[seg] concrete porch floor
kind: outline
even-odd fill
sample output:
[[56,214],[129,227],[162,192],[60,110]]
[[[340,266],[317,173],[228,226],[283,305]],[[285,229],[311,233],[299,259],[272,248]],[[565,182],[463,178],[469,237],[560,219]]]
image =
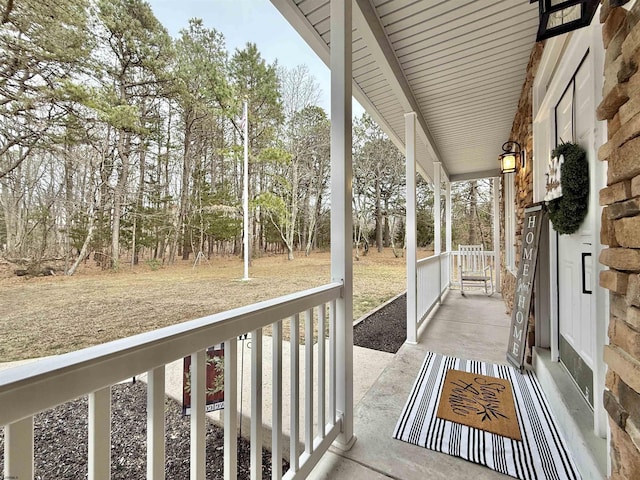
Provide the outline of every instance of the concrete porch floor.
[[[404,344],[355,408],[355,433],[358,440],[350,451],[342,452],[332,447],[331,451],[315,468],[309,478],[316,479],[380,480],[389,478],[399,480],[429,479],[466,480],[473,478],[477,480],[506,479],[511,478],[479,465],[454,457],[409,444],[392,438],[394,427],[406,401],[427,351],[496,363],[506,363],[505,359],[510,321],[500,295],[487,296],[482,293],[470,292],[464,298],[457,289],[448,293],[441,306],[421,331],[418,345]],[[355,364],[354,375],[367,366]]]

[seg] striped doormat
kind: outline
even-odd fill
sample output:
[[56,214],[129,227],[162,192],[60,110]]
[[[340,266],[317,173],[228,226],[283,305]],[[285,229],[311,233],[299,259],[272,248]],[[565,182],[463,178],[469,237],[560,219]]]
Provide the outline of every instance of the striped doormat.
[[[395,429],[394,438],[486,466],[496,471],[524,480],[549,480],[580,479],[579,474],[563,442],[538,381],[532,372],[520,372],[512,367],[445,356],[429,352],[426,357]],[[446,373],[450,368],[509,380],[513,389],[516,411],[522,434],[521,441],[439,418],[436,413]]]

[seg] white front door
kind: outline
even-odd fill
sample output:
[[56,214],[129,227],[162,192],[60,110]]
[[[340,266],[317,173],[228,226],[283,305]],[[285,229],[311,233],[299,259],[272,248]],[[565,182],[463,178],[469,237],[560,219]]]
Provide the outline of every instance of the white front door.
[[[558,290],[559,348],[560,360],[564,364],[588,402],[593,406],[593,377],[595,348],[596,348],[591,296],[594,288],[593,265],[595,260],[592,256],[595,235],[592,228],[594,212],[590,208],[587,216],[578,231],[572,235],[558,235]],[[597,162],[597,153],[594,149],[595,107],[592,93],[594,89],[593,82],[592,55],[587,54],[555,108],[556,145],[565,142],[575,142],[586,150],[589,163]],[[589,195],[597,195],[596,191]]]

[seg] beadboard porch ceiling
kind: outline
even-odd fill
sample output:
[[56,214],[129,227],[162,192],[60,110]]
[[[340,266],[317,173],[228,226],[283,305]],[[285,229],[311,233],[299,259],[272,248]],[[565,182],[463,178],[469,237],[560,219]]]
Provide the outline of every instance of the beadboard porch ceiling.
[[[501,145],[508,140],[524,80],[530,53],[535,41],[538,19],[538,5],[527,0],[354,0],[353,7],[353,95],[387,133],[400,149],[404,151],[404,113],[413,111],[417,112],[419,125],[417,153],[421,172],[432,178],[434,161],[440,161],[446,176],[452,181],[499,175],[497,157],[501,152]],[[330,0],[270,0],[328,66],[330,57]]]

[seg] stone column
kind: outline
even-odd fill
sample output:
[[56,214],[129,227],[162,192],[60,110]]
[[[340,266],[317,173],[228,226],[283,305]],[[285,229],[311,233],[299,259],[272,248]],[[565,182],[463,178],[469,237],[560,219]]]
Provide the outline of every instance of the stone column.
[[609,414],[611,437],[611,478],[628,479],[637,478],[640,467],[640,72],[637,67],[640,63],[640,2],[630,3],[631,10],[609,7],[609,0],[605,0],[600,11],[603,24],[603,41],[606,51],[603,99],[597,110],[598,120],[607,120],[609,140],[599,149],[599,160],[607,162],[607,187],[600,191],[600,205],[604,207],[602,214],[601,243],[607,246],[601,253],[599,261],[610,269],[600,272],[600,286],[610,291],[609,344],[605,348],[604,357],[609,369],[606,378],[606,389],[604,393],[604,405]]

